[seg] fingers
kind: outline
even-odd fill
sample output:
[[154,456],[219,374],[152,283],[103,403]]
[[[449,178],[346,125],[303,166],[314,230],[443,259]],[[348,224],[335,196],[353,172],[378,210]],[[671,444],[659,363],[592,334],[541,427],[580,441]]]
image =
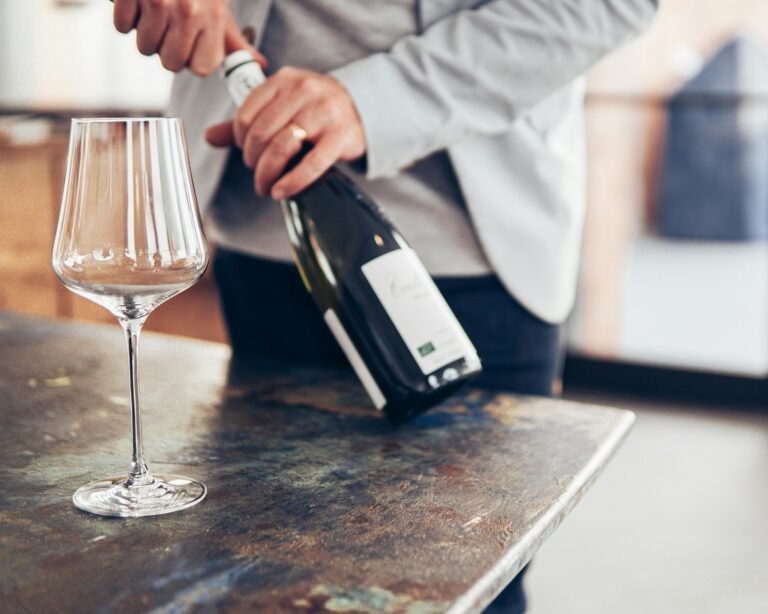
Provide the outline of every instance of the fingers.
[[[169,27],[159,50],[160,59],[164,67],[173,72],[179,71],[189,62],[189,58],[193,55],[193,47],[196,51],[198,46],[195,42],[204,36],[209,29],[203,29],[200,19],[190,19],[180,23],[169,22]],[[211,68],[210,72],[214,71],[218,63]]]
[[253,169],[263,153],[273,140],[281,136],[281,132],[286,131],[286,127],[294,116],[301,108],[301,102],[297,97],[278,93],[269,103],[260,110],[248,127],[242,146],[244,164]]
[[233,15],[230,14],[226,22],[224,33],[224,53],[229,54],[241,50],[249,50],[263,70],[267,68],[268,63],[265,57],[253,47],[252,43],[240,29]]
[[187,67],[199,76],[208,76],[221,66],[225,53],[243,49],[248,50],[264,69],[267,65],[266,59],[251,44],[239,28],[229,8],[229,0],[114,0],[113,20],[117,30],[126,34],[133,29],[137,30],[136,43],[139,51],[146,56],[158,53],[163,64],[168,69],[175,72]]
[[225,53],[229,54],[240,50],[253,48],[250,41],[245,38],[233,16],[231,14],[228,20],[227,20],[224,32],[224,43]]
[[257,193],[262,196],[268,194],[272,186],[282,173],[289,161],[301,151],[304,141],[293,133],[294,127],[289,125],[282,128],[269,143],[262,154],[258,159],[255,169],[254,178],[254,186]]
[[[285,67],[253,91],[238,110],[233,123],[212,127],[205,136],[211,144],[222,146],[234,144],[243,150],[244,160],[247,166],[254,168],[254,185],[257,192],[263,195],[270,192],[274,198],[281,199],[303,190],[316,180],[338,160],[353,160],[365,154],[366,148],[364,131],[353,102],[343,86],[333,78],[320,73]],[[280,178],[291,158],[301,151],[305,139],[316,144],[289,173]],[[300,126],[302,130],[298,132],[293,124]]]
[[261,66],[262,70],[266,70],[269,64],[269,63],[266,57],[253,47],[251,53],[256,61]]
[[217,24],[206,24],[199,33],[193,49],[188,55],[188,59],[187,64],[192,72],[200,76],[208,76],[217,70],[222,63],[224,58],[224,50],[221,40],[221,27]]
[[323,175],[339,158],[343,148],[343,136],[331,133],[317,142],[315,146],[306,154],[298,165],[271,187],[271,196],[276,200],[281,200],[302,191]]
[[114,0],[113,21],[115,28],[122,33],[128,33],[135,27],[139,12],[138,0]]
[[205,133],[205,140],[211,145],[217,147],[231,147],[235,144],[232,121],[227,121],[222,123],[213,125],[208,128]]
[[302,72],[290,67],[284,67],[260,86],[254,89],[236,113],[234,131],[237,145],[245,151],[247,137],[253,150],[252,154],[257,156],[263,148],[279,129],[286,125],[289,121],[307,101],[312,94],[308,88],[302,86],[303,81],[297,76]]
[[273,99],[277,95],[278,91],[273,79],[269,79],[261,85],[253,90],[245,101],[237,110],[235,117],[233,129],[236,143],[238,147],[243,148],[246,137],[252,123],[257,116]]
[[151,55],[159,51],[169,24],[169,17],[167,11],[163,10],[159,5],[152,3],[143,7],[139,15],[138,24],[136,25],[137,35],[136,39],[138,50],[144,55]]
[[[263,55],[254,48],[240,30],[234,17],[230,12],[214,16],[221,19],[215,23],[207,23],[200,33],[190,58],[187,64],[194,73],[200,76],[208,76],[217,70],[221,65],[226,54],[239,50],[248,50],[264,70],[267,66],[267,62]],[[223,45],[221,37],[223,32]]]

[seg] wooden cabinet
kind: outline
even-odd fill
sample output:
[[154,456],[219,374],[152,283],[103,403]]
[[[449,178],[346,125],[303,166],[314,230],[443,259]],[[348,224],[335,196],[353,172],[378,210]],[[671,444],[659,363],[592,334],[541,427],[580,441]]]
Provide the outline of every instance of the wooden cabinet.
[[[55,233],[66,159],[67,135],[55,135],[43,144],[26,146],[14,145],[0,145],[0,309],[44,316],[115,323],[114,317],[102,308],[70,292],[58,281],[51,268],[51,247]],[[148,320],[146,329],[216,341],[226,341],[226,336],[214,282],[209,272],[197,285],[158,308]]]

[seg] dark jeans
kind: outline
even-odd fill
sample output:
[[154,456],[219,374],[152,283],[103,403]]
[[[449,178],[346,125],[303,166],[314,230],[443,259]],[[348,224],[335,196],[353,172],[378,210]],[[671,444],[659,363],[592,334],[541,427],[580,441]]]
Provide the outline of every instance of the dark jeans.
[[[306,290],[294,266],[220,249],[216,253],[214,268],[234,355],[259,361],[297,363],[348,368],[347,361]],[[560,363],[559,327],[544,322],[534,316],[509,295],[495,276],[466,278],[436,278],[437,285],[477,349],[483,364],[483,374],[472,382],[476,386],[533,395],[551,396],[554,379],[559,375]],[[489,607],[489,612],[519,613],[525,611],[525,597],[522,585],[523,570]]]

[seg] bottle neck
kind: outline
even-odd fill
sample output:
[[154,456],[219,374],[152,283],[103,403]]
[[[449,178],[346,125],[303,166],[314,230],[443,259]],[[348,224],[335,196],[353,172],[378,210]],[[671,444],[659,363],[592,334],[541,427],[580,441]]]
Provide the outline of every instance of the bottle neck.
[[237,106],[241,105],[246,99],[251,91],[263,83],[266,79],[265,75],[260,66],[255,60],[251,58],[240,61],[231,62],[230,59],[236,54],[231,54],[225,61],[223,71],[223,77],[230,95]]

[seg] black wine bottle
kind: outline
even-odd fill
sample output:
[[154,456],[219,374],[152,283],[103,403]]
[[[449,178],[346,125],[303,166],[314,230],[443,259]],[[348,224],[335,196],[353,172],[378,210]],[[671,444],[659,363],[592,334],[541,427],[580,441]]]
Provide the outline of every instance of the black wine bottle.
[[[392,423],[399,423],[437,403],[482,369],[474,347],[416,254],[373,201],[349,176],[333,166],[319,179],[301,192],[280,202],[297,265],[304,283],[373,403]],[[235,52],[227,57],[223,69],[229,91],[237,104],[241,104],[250,91],[265,79],[261,69],[247,52]]]

